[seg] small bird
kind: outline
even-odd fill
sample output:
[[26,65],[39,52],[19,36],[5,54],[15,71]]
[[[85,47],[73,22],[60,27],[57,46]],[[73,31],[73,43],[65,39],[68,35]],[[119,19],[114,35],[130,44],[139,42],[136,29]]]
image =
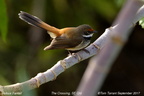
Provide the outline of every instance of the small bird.
[[77,51],[83,49],[90,44],[90,40],[94,33],[96,33],[96,31],[90,26],[86,24],[80,25],[77,27],[68,27],[60,29],[59,29],[55,27],[51,26],[48,24],[44,22],[35,16],[34,16],[22,11],[21,10],[19,14],[19,18],[23,20],[29,24],[31,24],[31,25],[39,27],[44,29],[47,30],[47,31],[51,38],[53,38],[53,39],[50,44],[51,45],[46,46],[44,49],[44,50],[59,49],[65,49],[69,51]]

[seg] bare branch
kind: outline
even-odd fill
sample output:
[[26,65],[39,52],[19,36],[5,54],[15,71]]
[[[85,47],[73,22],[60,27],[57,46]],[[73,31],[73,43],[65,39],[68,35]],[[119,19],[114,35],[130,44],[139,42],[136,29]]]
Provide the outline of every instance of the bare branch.
[[[83,77],[79,86],[78,91],[82,93],[82,96],[96,96],[94,95],[98,92],[102,85],[104,80],[105,80],[106,76],[108,73],[111,67],[113,62],[118,55],[123,46],[127,40],[131,31],[130,31],[135,23],[141,18],[144,17],[143,11],[144,13],[143,7],[140,7],[144,4],[138,1],[140,0],[128,0],[128,1],[118,16],[114,24],[117,24],[117,26],[109,29],[113,32],[110,33],[110,38],[106,41],[105,42],[106,44],[104,48],[101,52],[101,53],[94,57],[90,60],[89,65]],[[138,18],[136,17],[134,16],[138,16]]]

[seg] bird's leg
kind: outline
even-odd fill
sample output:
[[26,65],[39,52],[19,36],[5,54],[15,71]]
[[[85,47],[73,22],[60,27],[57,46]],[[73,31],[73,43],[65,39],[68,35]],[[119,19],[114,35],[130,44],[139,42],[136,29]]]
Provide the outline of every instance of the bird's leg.
[[69,50],[67,50],[69,54],[67,55],[69,56],[73,55],[72,54]]
[[67,50],[69,54],[67,55],[69,56],[73,55],[77,52],[79,51],[73,51]]
[[77,51],[73,51],[67,50],[69,54],[67,55],[70,56],[74,55]]

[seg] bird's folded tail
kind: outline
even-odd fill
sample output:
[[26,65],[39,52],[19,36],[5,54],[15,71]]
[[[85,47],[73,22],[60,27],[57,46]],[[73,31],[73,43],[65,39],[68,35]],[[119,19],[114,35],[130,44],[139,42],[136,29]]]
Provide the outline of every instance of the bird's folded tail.
[[39,27],[45,29],[50,32],[51,32],[57,36],[58,36],[62,35],[59,33],[59,29],[49,25],[44,22],[37,17],[35,16],[33,16],[25,12],[21,11],[18,15],[20,16],[18,17],[29,24],[31,24],[31,25]]

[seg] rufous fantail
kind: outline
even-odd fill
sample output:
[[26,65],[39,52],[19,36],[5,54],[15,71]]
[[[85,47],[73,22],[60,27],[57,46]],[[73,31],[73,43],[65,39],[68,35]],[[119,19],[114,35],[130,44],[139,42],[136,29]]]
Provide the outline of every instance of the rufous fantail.
[[29,24],[45,29],[49,32],[48,33],[53,39],[49,46],[45,47],[44,50],[57,49],[64,49],[72,51],[75,51],[83,49],[87,46],[89,45],[90,41],[91,38],[96,31],[93,30],[92,27],[86,24],[81,25],[77,27],[70,27],[59,29],[55,27],[49,25],[44,22],[35,16],[33,16],[25,12],[21,11],[19,14],[19,18],[23,20]]

